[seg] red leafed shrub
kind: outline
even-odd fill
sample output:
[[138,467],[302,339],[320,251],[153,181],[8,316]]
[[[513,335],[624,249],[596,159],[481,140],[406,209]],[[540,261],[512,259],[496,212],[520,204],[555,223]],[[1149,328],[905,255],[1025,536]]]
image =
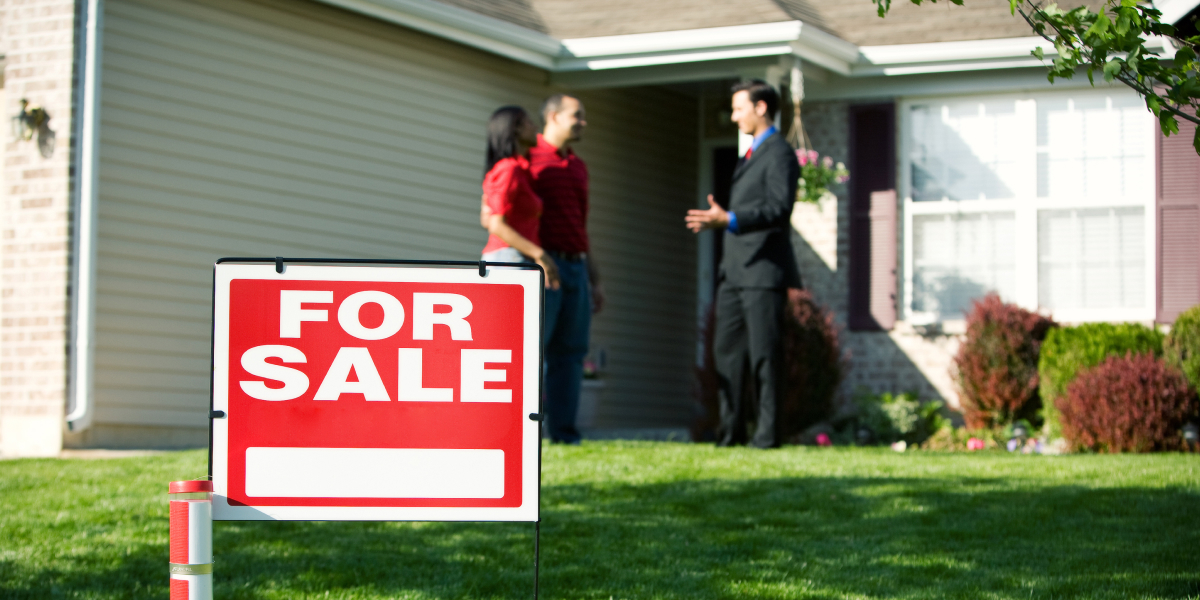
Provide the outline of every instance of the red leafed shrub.
[[997,294],[992,293],[974,302],[967,319],[967,333],[955,359],[961,404],[967,426],[973,430],[1006,425],[1017,418],[1033,417],[1038,381],[1038,361],[1040,345],[1054,322],[1048,318],[1011,304],[1004,303]]
[[789,439],[806,428],[827,418],[833,413],[836,392],[844,374],[845,365],[838,337],[838,329],[833,314],[817,304],[809,291],[801,289],[789,289],[784,322],[783,341],[785,362],[784,383],[779,411],[779,432],[782,439]]
[[[837,388],[845,372],[845,364],[838,337],[838,328],[831,313],[818,305],[807,290],[789,289],[783,324],[784,383],[781,392],[778,421],[780,438],[785,440],[831,415]],[[702,335],[704,344],[703,365],[695,369],[696,383],[694,395],[703,410],[691,429],[695,441],[710,440],[718,423],[718,381],[714,365],[712,335],[715,324],[714,314],[710,309]],[[746,376],[747,397],[754,397],[753,376]]]
[[1200,412],[1194,391],[1190,389],[1182,372],[1149,354],[1129,354],[1123,357],[1113,355],[1097,366],[1081,372],[1057,401],[1064,437],[1076,447],[1103,452],[1143,452],[1180,449],[1183,443],[1180,432],[1184,424]]

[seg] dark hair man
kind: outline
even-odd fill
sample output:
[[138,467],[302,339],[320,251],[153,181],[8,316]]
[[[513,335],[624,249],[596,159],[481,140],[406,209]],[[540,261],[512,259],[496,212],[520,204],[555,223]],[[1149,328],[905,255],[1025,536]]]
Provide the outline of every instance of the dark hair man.
[[[604,303],[604,296],[594,259],[591,254],[586,225],[589,208],[587,167],[569,147],[580,140],[587,122],[583,104],[574,96],[555,94],[546,99],[542,107],[545,128],[528,154],[534,190],[543,201],[540,234],[542,248],[553,258],[558,270],[559,288],[546,290],[544,330],[545,356],[545,409],[547,413],[547,427],[552,442],[578,444],[581,438],[576,422],[583,371],[583,360],[588,350],[592,314],[600,311]],[[488,212],[485,204],[482,218],[486,222]]]
[[717,444],[723,446],[746,443],[748,402],[743,395],[744,378],[750,376],[758,391],[759,409],[751,445],[761,448],[778,447],[777,412],[783,370],[781,329],[787,288],[801,286],[790,240],[789,219],[797,190],[799,167],[796,155],[773,124],[780,97],[774,88],[759,79],[741,82],[732,89],[732,118],[741,132],[754,136],[750,149],[735,167],[728,210],[715,203],[710,194],[708,210],[690,209],[684,221],[694,234],[710,228],[724,230],[724,249],[718,275],[714,352],[719,384],[720,419]]

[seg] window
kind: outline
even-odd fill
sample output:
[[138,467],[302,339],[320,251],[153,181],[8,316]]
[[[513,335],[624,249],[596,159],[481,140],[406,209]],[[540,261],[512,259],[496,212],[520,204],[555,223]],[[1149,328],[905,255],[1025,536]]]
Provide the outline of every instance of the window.
[[907,318],[918,321],[961,319],[973,300],[991,291],[1031,309],[1047,309],[1059,320],[1150,320],[1154,316],[1153,279],[1153,119],[1138,96],[1124,90],[1082,90],[1077,92],[907,101],[902,106],[901,190],[904,195],[904,309]]

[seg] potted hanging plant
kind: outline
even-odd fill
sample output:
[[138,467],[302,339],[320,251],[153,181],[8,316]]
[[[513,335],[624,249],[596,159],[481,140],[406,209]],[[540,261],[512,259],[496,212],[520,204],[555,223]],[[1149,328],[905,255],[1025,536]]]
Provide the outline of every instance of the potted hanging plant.
[[839,162],[835,163],[830,156],[821,157],[817,151],[803,148],[795,150],[801,169],[797,192],[797,202],[817,203],[824,195],[829,194],[828,186],[837,183],[843,183],[849,180],[849,172],[843,163]]
[[823,196],[830,193],[828,186],[837,183],[844,183],[849,180],[850,173],[842,162],[836,162],[829,156],[821,157],[817,151],[812,149],[812,145],[801,121],[801,109],[803,98],[803,76],[799,68],[793,68],[791,85],[792,113],[793,118],[787,138],[790,144],[795,148],[797,159],[801,168],[796,197],[797,202],[817,203]]

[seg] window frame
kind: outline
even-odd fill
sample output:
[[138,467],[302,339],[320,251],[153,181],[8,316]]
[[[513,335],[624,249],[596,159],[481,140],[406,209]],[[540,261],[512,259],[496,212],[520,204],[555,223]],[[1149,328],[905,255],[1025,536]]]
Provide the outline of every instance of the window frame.
[[[952,323],[960,320],[912,310],[914,261],[913,234],[913,217],[919,215],[956,215],[986,212],[1011,212],[1014,216],[1014,291],[1012,301],[1024,308],[1049,314],[1059,322],[1131,321],[1154,321],[1158,302],[1156,280],[1157,267],[1156,164],[1155,121],[1147,110],[1144,131],[1145,163],[1141,180],[1133,186],[1140,192],[1133,198],[1038,198],[1037,190],[1036,102],[1043,99],[1087,96],[1136,96],[1135,92],[1116,86],[1095,87],[1015,93],[978,93],[911,96],[899,99],[897,121],[897,186],[901,199],[901,261],[902,277],[898,277],[901,319],[915,325],[939,322]],[[962,200],[914,201],[912,197],[911,174],[911,155],[913,140],[912,107],[925,104],[964,101],[999,101],[1033,101],[1034,114],[1029,125],[1033,139],[1029,155],[1022,157],[1022,169],[1034,173],[1014,198],[1003,200]],[[1046,210],[1111,208],[1136,207],[1143,209],[1143,288],[1146,292],[1143,306],[1138,308],[1077,308],[1050,310],[1039,307],[1039,211]]]

